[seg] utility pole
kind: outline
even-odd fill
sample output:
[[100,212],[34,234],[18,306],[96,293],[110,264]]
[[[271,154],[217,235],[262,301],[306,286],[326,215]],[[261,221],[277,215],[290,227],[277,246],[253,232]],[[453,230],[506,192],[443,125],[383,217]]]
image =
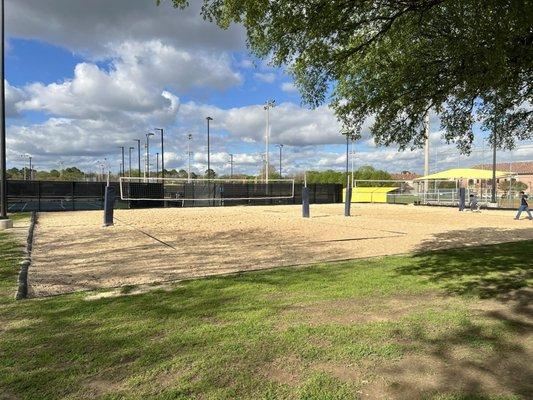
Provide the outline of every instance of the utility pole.
[[161,177],[163,178],[165,177],[164,160],[164,130],[161,128],[156,128],[154,129],[160,131],[161,143]]
[[140,179],[141,175],[141,155],[140,144],[141,140],[139,139],[134,139],[135,142],[137,142],[138,158],[138,176]]
[[233,159],[234,155],[233,154],[229,154],[230,158],[230,178],[234,177],[233,176]]
[[188,156],[188,182],[190,182],[191,176],[191,156],[190,145],[192,138],[192,134],[188,134],[188,152],[187,150]]
[[208,176],[207,176],[209,179],[210,169],[210,122],[211,120],[212,122],[213,118],[208,116],[207,118],[206,116],[207,126],[207,172]]
[[265,143],[266,147],[265,154],[265,182],[268,183],[269,179],[269,148],[270,126],[270,116],[269,118],[271,108],[275,107],[275,100],[272,99],[265,102],[264,108],[266,111],[266,116],[265,139]]
[[4,0],[0,0],[0,26],[1,24],[0,31],[1,31],[0,38],[0,95],[1,102],[0,107],[0,229],[12,228],[12,220],[8,219],[7,212],[7,187],[6,154],[6,138],[5,115],[5,91],[4,56],[5,31],[4,20]]

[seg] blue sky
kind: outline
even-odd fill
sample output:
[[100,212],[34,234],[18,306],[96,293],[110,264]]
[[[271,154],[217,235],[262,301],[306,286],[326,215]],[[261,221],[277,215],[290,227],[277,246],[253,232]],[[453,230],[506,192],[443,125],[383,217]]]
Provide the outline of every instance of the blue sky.
[[[293,173],[311,169],[342,169],[345,164],[343,139],[339,133],[340,127],[332,111],[325,105],[313,111],[303,107],[289,75],[282,69],[270,67],[266,61],[254,59],[246,50],[243,28],[235,26],[226,31],[204,21],[199,14],[198,2],[184,12],[173,9],[167,4],[157,8],[152,0],[129,1],[125,0],[56,0],[52,2],[37,0],[6,0],[6,33],[8,37],[6,64],[8,127],[8,165],[21,167],[25,161],[21,154],[31,154],[38,169],[57,168],[59,164],[79,166],[86,170],[97,170],[97,162],[107,159],[112,170],[118,170],[120,159],[118,146],[131,146],[148,131],[156,127],[166,128],[166,168],[184,168],[187,162],[185,137],[192,132],[193,167],[197,171],[204,171],[206,157],[205,134],[205,116],[213,116],[211,158],[214,169],[221,174],[229,171],[229,153],[235,154],[236,172],[258,173],[264,152],[265,112],[261,105],[268,99],[275,99],[278,105],[271,112],[271,139],[270,156],[277,166],[278,143],[284,144],[284,170]],[[423,163],[422,151],[399,152],[394,148],[375,148],[365,126],[362,140],[355,144],[355,166],[369,165],[395,172],[403,170],[421,171]],[[443,143],[440,138],[438,116],[431,117],[432,170],[478,162],[489,154],[478,144],[470,158],[460,157],[454,147]],[[502,153],[501,159],[523,160],[533,158],[533,145],[523,142],[517,151]],[[160,150],[154,145],[152,154]]]

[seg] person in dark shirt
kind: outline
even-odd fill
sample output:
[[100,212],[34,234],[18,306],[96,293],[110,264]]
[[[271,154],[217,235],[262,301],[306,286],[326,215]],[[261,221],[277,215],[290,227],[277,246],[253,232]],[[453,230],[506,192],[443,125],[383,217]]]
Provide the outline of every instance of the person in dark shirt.
[[527,212],[529,220],[533,220],[533,217],[529,208],[528,201],[528,197],[525,193],[524,191],[520,191],[520,197],[521,201],[520,205],[518,209],[518,212],[515,218],[515,221],[519,219],[522,212],[525,211]]

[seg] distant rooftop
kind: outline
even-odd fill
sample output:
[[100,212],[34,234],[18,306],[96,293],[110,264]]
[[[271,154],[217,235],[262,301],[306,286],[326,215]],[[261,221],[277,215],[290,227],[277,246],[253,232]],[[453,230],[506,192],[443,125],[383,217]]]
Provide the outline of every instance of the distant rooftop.
[[[522,162],[518,162],[496,163],[496,169],[502,171],[510,171],[520,175],[528,175],[533,174],[533,161],[526,161]],[[492,163],[487,163],[485,164],[479,164],[472,167],[476,169],[492,169]]]
[[408,172],[410,173],[391,173],[391,175],[392,179],[397,180],[413,180],[421,176],[421,175],[414,173]]

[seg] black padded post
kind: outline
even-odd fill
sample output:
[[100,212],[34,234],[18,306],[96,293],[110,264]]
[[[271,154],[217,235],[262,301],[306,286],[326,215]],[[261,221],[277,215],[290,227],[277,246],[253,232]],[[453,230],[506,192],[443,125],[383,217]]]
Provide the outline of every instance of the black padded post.
[[113,221],[113,216],[114,206],[116,195],[116,191],[115,187],[111,186],[106,186],[105,190],[104,205],[104,226],[113,226],[114,222]]
[[309,190],[307,187],[303,187],[302,190],[302,215],[305,219],[310,217],[309,196]]

